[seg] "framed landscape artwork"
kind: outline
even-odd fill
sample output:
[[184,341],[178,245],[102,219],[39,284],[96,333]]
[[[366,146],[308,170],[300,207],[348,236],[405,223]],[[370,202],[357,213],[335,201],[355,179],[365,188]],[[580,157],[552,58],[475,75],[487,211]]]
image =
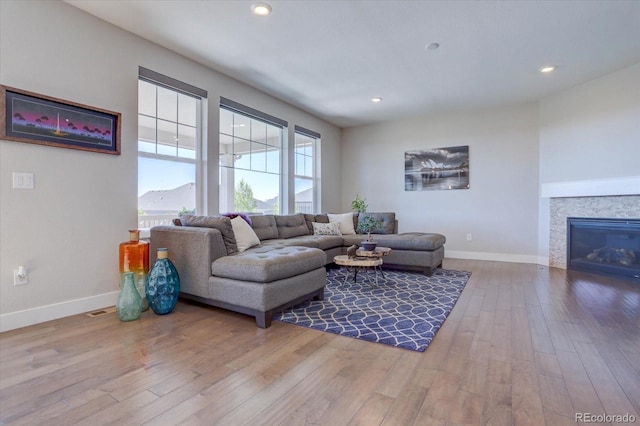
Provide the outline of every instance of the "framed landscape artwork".
[[414,150],[405,152],[405,191],[443,190],[460,189],[469,189],[469,146],[458,146],[456,147],[439,148],[427,150]]
[[5,86],[0,86],[0,139],[35,144],[120,155],[120,113],[105,110]]

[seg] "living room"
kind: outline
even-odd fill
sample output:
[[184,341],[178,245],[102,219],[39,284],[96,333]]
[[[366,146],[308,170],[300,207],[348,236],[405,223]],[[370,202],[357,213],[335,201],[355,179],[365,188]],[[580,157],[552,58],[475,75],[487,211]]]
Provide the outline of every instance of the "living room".
[[[190,52],[177,53],[121,29],[64,2],[1,1],[0,6],[0,84],[122,113],[121,155],[114,156],[0,140],[0,332],[113,306],[118,294],[117,246],[137,224],[137,90],[140,65],[208,91],[208,140],[217,141],[220,97],[228,98],[321,134],[320,212],[347,212],[356,193],[366,197],[371,211],[396,211],[401,231],[439,232],[447,237],[446,256],[455,266],[457,259],[498,262],[489,264],[502,271],[523,264],[547,271],[551,254],[552,197],[611,196],[628,204],[627,217],[640,217],[640,142],[640,93],[640,53],[635,45],[634,55],[607,69],[605,49],[599,50],[604,71],[588,80],[579,73],[580,64],[574,64],[575,84],[541,98],[502,105],[487,104],[458,110],[431,110],[418,115],[407,113],[396,119],[345,128],[189,59]],[[457,146],[469,145],[471,178],[469,190],[419,192],[403,191],[404,151]],[[12,172],[34,173],[34,191],[12,190]],[[29,272],[28,286],[14,286],[14,269],[23,264]],[[207,186],[208,212],[218,213],[217,184]],[[208,152],[209,176],[218,177],[216,147]],[[625,22],[638,33],[638,10],[635,6]],[[532,69],[530,80],[549,79]]]

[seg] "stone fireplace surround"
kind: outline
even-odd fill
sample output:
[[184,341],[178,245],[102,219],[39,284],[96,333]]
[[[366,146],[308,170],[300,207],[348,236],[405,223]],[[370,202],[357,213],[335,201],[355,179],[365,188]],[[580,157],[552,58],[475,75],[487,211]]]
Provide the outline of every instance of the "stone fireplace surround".
[[549,266],[566,269],[567,263],[566,255],[567,247],[567,217],[600,218],[640,218],[640,195],[618,195],[614,196],[585,196],[573,197],[569,196],[551,197],[550,202],[550,235]]

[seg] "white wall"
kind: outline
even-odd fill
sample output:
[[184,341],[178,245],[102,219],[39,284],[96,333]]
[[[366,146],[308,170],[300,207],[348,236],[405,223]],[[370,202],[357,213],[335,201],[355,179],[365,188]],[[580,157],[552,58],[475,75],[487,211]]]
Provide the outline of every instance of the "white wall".
[[[447,238],[445,256],[452,257],[531,262],[537,262],[538,190],[538,137],[537,104],[531,103],[504,108],[425,116],[343,130],[342,157],[342,207],[346,212],[356,194],[366,197],[370,211],[395,211],[399,220],[399,232],[418,231],[443,233]],[[404,152],[408,150],[439,148],[469,144],[470,158],[470,189],[443,191],[404,191]],[[468,233],[472,234],[472,241],[465,240]]]
[[540,180],[542,184],[558,182],[604,179],[634,176],[640,176],[640,63],[546,98],[539,102],[540,140]]
[[[117,156],[4,141],[0,141],[0,331],[58,317],[100,308],[114,303],[117,295],[117,245],[128,238],[127,230],[137,226],[137,85],[138,66],[143,66],[209,91],[208,141],[209,212],[217,211],[217,182],[218,100],[223,96],[288,121],[291,127],[296,124],[321,133],[323,190],[321,202],[323,211],[340,207],[340,129],[263,93],[117,28],[62,2],[1,2],[0,7],[0,84],[122,113],[122,154]],[[35,190],[12,190],[12,175],[14,171],[34,173]],[[13,287],[13,271],[20,264],[29,269],[29,285]]]

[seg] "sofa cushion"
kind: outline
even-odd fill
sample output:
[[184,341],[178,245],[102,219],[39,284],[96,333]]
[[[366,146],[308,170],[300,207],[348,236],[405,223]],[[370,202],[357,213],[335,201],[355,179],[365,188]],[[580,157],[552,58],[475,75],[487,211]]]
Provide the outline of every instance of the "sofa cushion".
[[228,256],[237,253],[238,249],[234,232],[231,221],[228,217],[216,216],[198,216],[185,214],[180,216],[180,222],[182,226],[202,227],[218,229],[221,232]]
[[347,213],[341,214],[330,214],[332,213],[327,214],[330,223],[335,222],[339,224],[342,235],[351,235],[355,234],[354,219],[354,214],[351,212]]
[[289,215],[276,215],[275,219],[278,231],[278,238],[283,239],[310,234],[309,230],[306,224],[304,214],[300,213],[299,214]]
[[373,234],[393,234],[395,231],[395,221],[396,221],[394,212],[376,212],[370,213],[362,212],[364,213],[359,213],[358,222],[362,220],[365,216],[369,216],[376,220],[380,221],[381,225],[370,232]]
[[255,282],[270,282],[302,274],[324,266],[326,262],[326,255],[321,249],[296,246],[289,247],[277,245],[256,247],[234,256],[227,256],[219,258],[212,263],[212,274],[219,277]]
[[264,245],[296,246],[300,246],[314,248],[319,248],[325,250],[338,247],[342,247],[343,243],[343,240],[341,236],[310,235],[306,236],[300,236],[287,239],[278,239],[265,242]]
[[305,214],[305,219],[307,226],[309,229],[309,233],[312,234],[314,233],[313,222],[319,223],[329,223],[329,220],[327,214],[321,214],[317,215],[311,214]]
[[[412,232],[414,233],[390,234],[379,234],[372,239],[377,242],[379,247],[388,247],[394,250],[423,251],[431,251],[436,250],[443,246],[447,239],[442,234]],[[344,243],[345,247],[354,244],[360,245],[365,236],[361,235],[356,235],[352,236],[343,236]]]
[[274,215],[255,215],[251,216],[252,226],[253,229],[260,240],[277,239],[278,237],[278,231]]
[[230,220],[236,239],[237,247],[239,252],[241,253],[248,249],[252,247],[261,244],[259,239],[249,224],[242,217],[238,216]]
[[338,223],[324,223],[312,222],[313,228],[313,235],[334,235],[341,236],[340,228]]

